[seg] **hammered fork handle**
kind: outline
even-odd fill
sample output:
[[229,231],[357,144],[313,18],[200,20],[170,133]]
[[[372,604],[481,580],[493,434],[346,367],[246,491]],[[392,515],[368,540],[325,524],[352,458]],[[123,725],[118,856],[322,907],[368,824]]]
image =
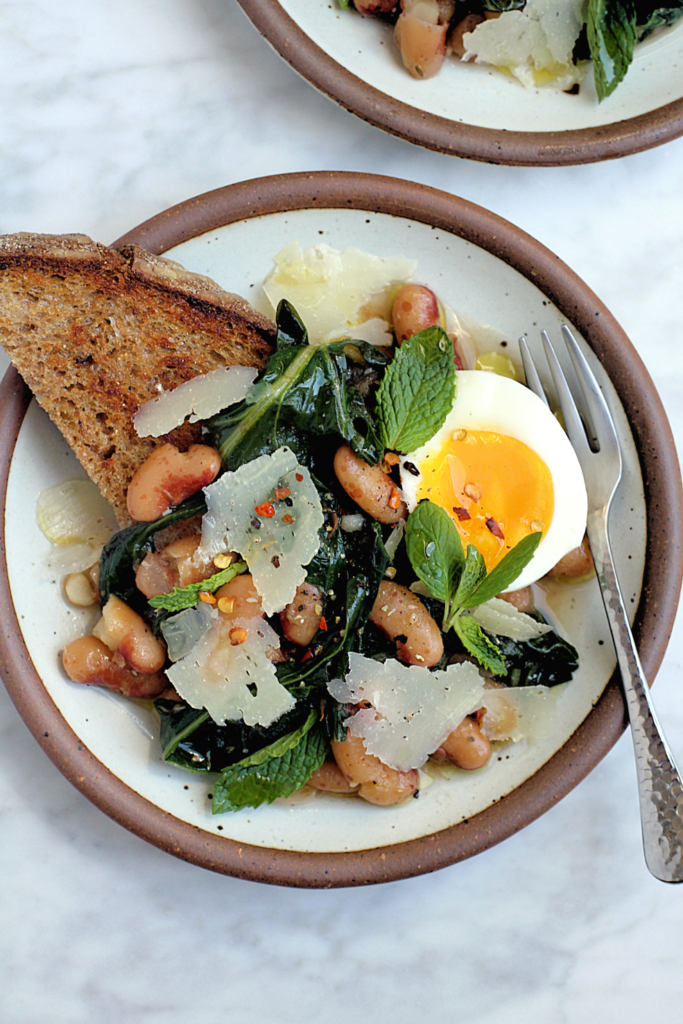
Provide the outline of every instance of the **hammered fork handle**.
[[606,509],[588,515],[587,531],[599,583],[617,655],[630,722],[635,753],[645,860],[653,876],[665,882],[683,882],[683,787],[671,753],[660,728],[626,614],[622,596],[614,568],[607,527]]

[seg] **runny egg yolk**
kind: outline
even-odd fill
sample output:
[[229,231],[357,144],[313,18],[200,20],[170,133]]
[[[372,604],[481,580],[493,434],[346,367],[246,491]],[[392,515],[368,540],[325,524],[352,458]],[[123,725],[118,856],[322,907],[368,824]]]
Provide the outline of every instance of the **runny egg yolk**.
[[473,544],[483,556],[488,572],[523,538],[534,532],[547,532],[554,512],[554,491],[551,473],[542,459],[525,444],[513,437],[492,432],[472,430],[456,430],[448,441],[439,451],[424,458],[420,463],[421,479],[417,491],[418,500],[427,498],[445,509],[453,519],[464,545]]

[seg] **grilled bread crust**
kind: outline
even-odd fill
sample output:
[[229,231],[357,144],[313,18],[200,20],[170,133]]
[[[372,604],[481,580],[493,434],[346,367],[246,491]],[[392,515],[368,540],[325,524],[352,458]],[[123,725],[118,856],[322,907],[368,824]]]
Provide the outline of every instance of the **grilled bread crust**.
[[182,449],[201,438],[199,425],[185,425],[160,438],[138,438],[131,420],[138,408],[148,400],[196,376],[228,364],[262,368],[275,340],[275,326],[240,297],[226,292],[208,278],[187,271],[178,264],[130,245],[119,251],[96,243],[84,235],[49,236],[24,233],[0,237],[0,344],[113,509],[121,525],[129,524],[125,493],[133,474],[154,448],[169,440]]

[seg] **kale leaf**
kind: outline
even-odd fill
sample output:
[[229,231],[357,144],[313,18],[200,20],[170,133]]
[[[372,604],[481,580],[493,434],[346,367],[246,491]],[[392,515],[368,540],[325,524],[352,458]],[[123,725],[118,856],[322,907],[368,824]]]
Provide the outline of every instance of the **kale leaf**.
[[[360,390],[350,384],[350,369],[359,358],[368,366],[384,366],[389,361],[386,355],[368,343],[346,340],[320,345],[309,345],[306,328],[294,309],[286,300],[281,300],[277,313],[277,344],[264,372],[246,399],[208,421],[207,428],[211,441],[220,451],[224,469],[234,470],[241,464],[288,443],[293,429],[295,445],[302,432],[320,440],[323,436],[329,452],[330,434],[346,441],[359,456],[372,464],[379,460],[379,445],[375,420]],[[301,453],[292,447],[300,458]]]

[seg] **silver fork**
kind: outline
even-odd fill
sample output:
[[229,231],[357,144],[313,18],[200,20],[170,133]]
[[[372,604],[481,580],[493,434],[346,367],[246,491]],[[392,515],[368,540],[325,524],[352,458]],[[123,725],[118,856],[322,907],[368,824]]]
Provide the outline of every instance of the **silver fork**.
[[[683,882],[683,788],[678,770],[657,719],[628,620],[612,558],[608,522],[611,503],[622,473],[622,459],[613,420],[595,377],[568,327],[563,324],[562,332],[583,397],[587,413],[585,425],[546,331],[540,333],[568,435],[580,462],[588,493],[587,532],[603,600],[617,656],[628,710],[635,753],[645,860],[650,872],[664,882]],[[547,398],[524,336],[519,343],[528,386],[548,405]]]

